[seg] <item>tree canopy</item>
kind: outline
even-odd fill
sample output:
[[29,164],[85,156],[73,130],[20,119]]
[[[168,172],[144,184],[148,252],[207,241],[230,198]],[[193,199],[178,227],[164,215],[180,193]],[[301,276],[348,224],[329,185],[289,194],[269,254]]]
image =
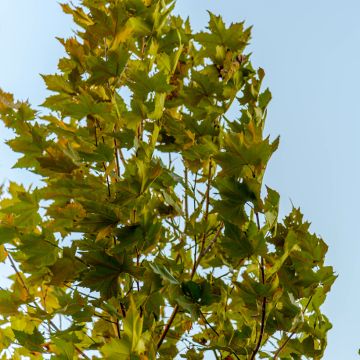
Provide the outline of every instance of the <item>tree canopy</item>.
[[[11,286],[0,290],[0,347],[2,359],[196,359],[213,356],[217,359],[321,359],[326,345],[326,333],[332,326],[320,308],[335,279],[332,267],[323,264],[328,245],[311,231],[299,209],[294,208],[284,220],[279,220],[279,193],[263,184],[265,169],[280,140],[264,136],[264,125],[271,92],[261,88],[265,70],[253,68],[246,50],[252,31],[242,22],[226,25],[220,16],[210,13],[208,27],[202,32],[193,32],[189,21],[173,14],[174,2],[170,0],[82,0],[80,5],[62,4],[62,10],[72,16],[77,28],[73,38],[59,39],[67,54],[60,59],[57,74],[42,76],[52,94],[45,99],[42,110],[34,110],[27,101],[15,101],[11,94],[0,90],[0,118],[15,135],[7,144],[20,155],[15,167],[27,169],[39,176],[39,185],[28,188],[12,182],[4,189],[0,204],[0,260],[12,265]],[[237,106],[239,116],[230,118],[228,109]]]

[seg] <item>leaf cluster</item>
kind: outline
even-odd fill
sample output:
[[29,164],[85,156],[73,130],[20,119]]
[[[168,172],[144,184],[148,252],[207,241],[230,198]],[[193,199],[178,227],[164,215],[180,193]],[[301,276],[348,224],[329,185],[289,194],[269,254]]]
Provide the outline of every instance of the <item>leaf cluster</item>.
[[[0,200],[0,260],[12,265],[11,287],[0,290],[0,347],[2,358],[59,359],[172,359],[178,356],[187,359],[203,359],[211,352],[219,359],[280,359],[321,358],[326,344],[326,333],[332,327],[320,308],[335,278],[332,268],[323,264],[327,248],[323,240],[309,231],[309,225],[296,207],[282,222],[278,220],[279,194],[262,183],[266,167],[279,142],[264,136],[264,125],[271,92],[261,87],[265,71],[252,67],[246,48],[252,31],[242,23],[226,25],[220,16],[209,13],[208,29],[197,33],[191,30],[189,21],[173,14],[174,2],[169,0],[82,0],[80,5],[62,4],[63,11],[71,15],[78,28],[73,38],[59,39],[67,54],[60,59],[56,75],[42,75],[50,94],[43,103],[43,111],[34,111],[27,102],[15,101],[11,94],[0,91],[0,118],[15,135],[7,144],[20,155],[15,167],[26,169],[39,176],[42,186],[27,189],[12,182]],[[229,119],[227,110],[236,105],[240,116]]]

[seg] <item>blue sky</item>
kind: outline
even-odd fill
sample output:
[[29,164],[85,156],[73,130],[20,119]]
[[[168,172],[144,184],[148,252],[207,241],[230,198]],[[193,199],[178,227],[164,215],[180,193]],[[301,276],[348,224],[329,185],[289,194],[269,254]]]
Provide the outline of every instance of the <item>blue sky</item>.
[[[279,191],[282,197],[282,215],[289,211],[292,202],[301,208],[307,219],[312,222],[312,230],[323,237],[329,245],[327,263],[333,265],[339,277],[324,307],[324,311],[335,325],[329,335],[329,345],[325,356],[325,360],[358,359],[357,350],[360,346],[360,314],[358,310],[360,262],[360,237],[357,232],[357,226],[360,222],[358,212],[360,196],[359,186],[360,182],[360,123],[358,106],[360,75],[360,2],[356,0],[305,0],[299,1],[275,0],[178,0],[177,11],[184,16],[189,15],[194,29],[205,27],[208,16],[206,9],[222,15],[227,22],[245,20],[248,25],[254,25],[251,46],[253,63],[264,68],[266,72],[266,86],[270,86],[273,96],[267,120],[267,131],[273,138],[279,134],[281,138],[280,148],[269,164],[265,183]],[[45,89],[39,73],[52,73],[56,71],[57,60],[63,53],[61,45],[53,38],[70,36],[73,26],[70,18],[62,14],[56,0],[1,0],[0,23],[1,52],[0,61],[0,87],[15,94],[17,98],[30,100],[34,105],[40,104],[46,95]],[[10,178],[28,183],[32,179],[22,172],[9,170],[15,158],[1,143],[0,182]],[[8,134],[0,126],[0,143]]]

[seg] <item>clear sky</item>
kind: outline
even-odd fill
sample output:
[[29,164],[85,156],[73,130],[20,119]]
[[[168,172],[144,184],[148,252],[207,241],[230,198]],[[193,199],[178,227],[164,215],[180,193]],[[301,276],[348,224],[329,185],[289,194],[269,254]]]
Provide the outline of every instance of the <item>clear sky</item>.
[[[177,11],[184,16],[189,15],[194,28],[199,29],[207,25],[207,9],[222,15],[227,22],[245,20],[248,25],[253,25],[253,36],[250,48],[254,65],[263,67],[266,72],[266,86],[270,87],[274,97],[268,113],[267,131],[273,138],[280,133],[282,143],[269,165],[265,183],[279,191],[282,197],[282,215],[289,211],[292,202],[301,208],[307,219],[312,222],[312,230],[323,237],[329,245],[327,263],[333,265],[339,276],[323,309],[333,323],[329,336],[329,344],[324,359],[329,360],[349,360],[358,359],[357,350],[360,346],[360,313],[358,309],[360,301],[360,236],[357,229],[359,224],[360,178],[360,122],[358,109],[360,92],[360,0],[304,0],[300,1],[274,0],[178,0]],[[69,17],[61,13],[60,8],[55,0],[0,0],[0,33],[1,45],[0,68],[0,87],[15,94],[20,99],[28,98],[35,105],[39,105],[47,94],[39,74],[56,72],[57,59],[63,54],[62,49],[54,37],[70,36],[73,26]],[[9,170],[15,158],[1,143],[0,148],[0,182],[10,178],[28,183],[31,179],[22,172]],[[0,126],[0,143],[9,134]]]

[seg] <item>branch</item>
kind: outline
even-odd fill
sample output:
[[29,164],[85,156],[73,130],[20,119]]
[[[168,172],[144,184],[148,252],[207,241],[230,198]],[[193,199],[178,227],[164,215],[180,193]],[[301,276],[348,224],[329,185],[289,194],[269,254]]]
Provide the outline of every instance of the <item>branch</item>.
[[179,309],[179,305],[176,305],[174,308],[172,313],[162,333],[157,345],[157,350],[159,350],[163,342],[166,337],[169,330],[176,316]]
[[266,297],[263,297],[262,304],[261,324],[260,331],[260,335],[257,343],[255,349],[254,349],[250,359],[253,360],[254,360],[256,355],[260,348],[264,333],[265,325],[266,306]]
[[119,154],[117,142],[115,138],[114,139],[114,151],[116,163],[117,174],[120,179],[120,165]]
[[[14,261],[10,253],[4,248],[7,253],[8,253],[8,257],[11,264],[11,266],[20,280],[20,281],[30,298],[31,295],[30,292],[28,288],[20,274],[19,270],[18,270]],[[74,347],[76,351],[86,359],[89,360],[91,360],[83,351],[74,344]],[[50,320],[49,319],[49,323],[55,330],[56,331],[60,331],[58,327]],[[39,305],[35,302],[34,303],[36,308],[37,308],[47,313],[45,310],[41,309]]]
[[188,222],[189,217],[188,202],[188,170],[185,166],[184,172],[185,188],[184,200],[185,210],[185,229]]
[[[205,212],[204,217],[205,223],[207,222],[209,213],[210,193],[211,183],[211,179],[212,161],[210,156],[209,163],[209,170],[207,184],[206,193]],[[206,234],[206,230],[203,235],[201,246],[201,252],[202,252],[205,246]]]
[[[298,324],[286,339],[284,342],[275,353],[273,359],[276,360],[280,353],[286,346],[287,344],[292,338],[295,334],[298,326]],[[312,299],[312,296],[311,296],[308,301],[305,307],[301,313],[303,317]]]
[[[256,355],[258,352],[260,348],[263,338],[265,329],[266,311],[266,297],[263,297],[262,301],[261,318],[260,333],[259,338],[255,347],[252,353],[250,360],[254,360]],[[265,284],[265,271],[264,260],[262,256],[261,258],[261,262],[260,266],[261,278],[262,284]],[[255,213],[258,230],[260,230],[261,227],[258,212]]]
[[222,221],[215,235],[207,247],[204,249],[202,251],[199,255],[199,256],[193,268],[191,275],[191,279],[192,279],[196,272],[198,265],[199,267],[200,262],[205,255],[209,252],[217,240],[224,225]]
[[[23,287],[26,291],[30,299],[31,295],[30,292],[22,277],[21,276],[11,255],[7,250],[5,246],[4,245],[4,250],[7,252],[9,260],[11,264],[11,266],[15,272],[21,283]],[[37,305],[36,302],[35,304]]]
[[216,329],[212,326],[206,318],[204,314],[200,311],[200,315],[201,315],[206,325],[210,326],[209,327],[217,336],[218,337],[220,336]]
[[[196,272],[197,268],[199,265],[201,260],[208,252],[212,247],[213,245],[217,240],[223,227],[223,223],[222,222],[214,237],[208,246],[200,253],[195,265],[192,270],[191,276],[191,280],[192,279]],[[162,333],[159,342],[158,340],[157,349],[159,350],[172,324],[175,319],[176,315],[179,310],[179,305],[176,305],[174,308],[172,313]]]

